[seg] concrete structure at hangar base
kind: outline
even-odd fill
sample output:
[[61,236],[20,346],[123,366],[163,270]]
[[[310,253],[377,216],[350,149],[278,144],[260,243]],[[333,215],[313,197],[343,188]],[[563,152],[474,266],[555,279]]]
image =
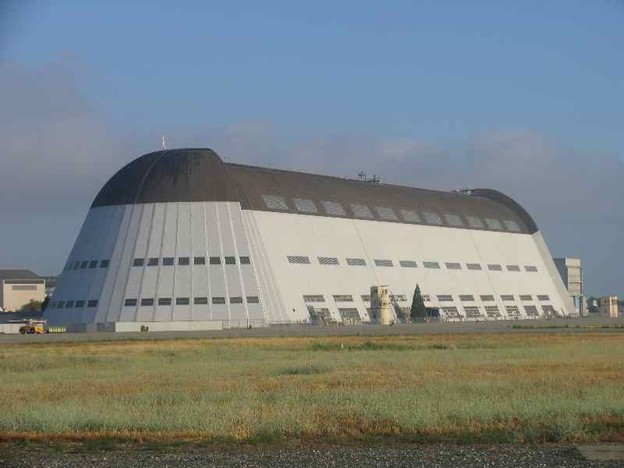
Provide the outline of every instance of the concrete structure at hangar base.
[[526,319],[577,314],[541,234],[531,216],[516,202],[500,192],[488,189],[446,192],[227,163],[210,149],[181,149],[152,152],[131,162],[115,174],[97,194],[65,266],[45,316],[51,324],[103,330],[177,330],[267,326],[285,323],[345,324],[370,322],[371,313],[370,292],[373,285],[388,285],[396,322],[406,319],[416,285],[420,287],[427,309],[438,311],[441,321]]

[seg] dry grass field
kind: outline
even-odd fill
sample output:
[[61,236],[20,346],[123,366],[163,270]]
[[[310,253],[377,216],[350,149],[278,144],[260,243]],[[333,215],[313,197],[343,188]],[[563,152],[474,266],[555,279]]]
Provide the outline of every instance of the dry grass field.
[[107,439],[172,443],[178,441],[276,443],[316,441],[343,442],[362,440],[486,442],[563,442],[624,441],[624,334],[616,332],[589,334],[497,334],[269,338],[18,344],[2,346],[0,355],[0,440],[82,440]]

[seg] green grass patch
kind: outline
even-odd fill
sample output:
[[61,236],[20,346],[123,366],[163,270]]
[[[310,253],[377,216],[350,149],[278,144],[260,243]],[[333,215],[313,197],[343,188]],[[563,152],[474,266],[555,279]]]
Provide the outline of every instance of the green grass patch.
[[378,337],[308,337],[112,342],[5,346],[0,353],[0,440],[71,440],[92,444],[95,450],[125,441],[148,443],[271,444],[370,441],[445,442],[507,442],[522,443],[624,441],[624,344],[620,333],[594,333],[441,335]]

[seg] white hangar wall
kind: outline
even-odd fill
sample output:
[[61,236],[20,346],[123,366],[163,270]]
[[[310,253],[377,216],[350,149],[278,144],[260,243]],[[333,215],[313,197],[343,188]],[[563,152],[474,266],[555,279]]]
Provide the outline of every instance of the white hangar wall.
[[[433,307],[457,307],[459,314],[465,316],[464,307],[478,307],[485,320],[485,307],[497,306],[503,319],[507,316],[507,307],[517,307],[521,318],[527,318],[526,306],[534,306],[540,316],[549,305],[559,316],[572,313],[565,293],[557,283],[558,277],[552,273],[552,261],[539,232],[532,235],[383,222],[253,211],[244,211],[245,219],[259,238],[254,244],[261,245],[264,259],[272,273],[263,283],[263,290],[277,290],[282,301],[281,308],[286,314],[268,312],[271,320],[307,320],[309,305],[328,308],[335,320],[340,321],[339,308],[357,308],[363,320],[368,320],[366,309],[371,306],[361,298],[370,294],[370,285],[388,284],[393,295],[406,298],[398,304],[409,308],[416,283],[420,286],[423,295],[430,298],[426,305]],[[304,296],[323,296],[324,302],[306,303]],[[306,257],[311,263],[289,263],[288,257]],[[346,259],[363,259],[366,265],[349,266]],[[319,257],[336,259],[338,264],[320,264]],[[351,296],[354,301],[335,301],[333,296]],[[376,266],[375,260],[387,261],[392,261],[392,266]],[[424,268],[424,262],[436,262],[441,268]],[[416,267],[401,267],[401,261],[415,262]],[[467,264],[478,264],[482,270],[469,270]],[[461,301],[459,296],[473,296],[475,301]],[[500,265],[501,271],[488,270],[488,265]],[[452,301],[440,301],[437,296],[452,296]],[[483,301],[480,296],[494,296],[494,301]],[[521,271],[508,271],[516,265]],[[506,296],[513,296],[513,300],[502,300]],[[457,269],[448,269],[447,262]]]
[[95,207],[90,210],[66,265],[53,299],[54,306],[48,318],[54,324],[125,322],[200,321],[214,320],[232,322],[234,326],[258,325],[265,322],[258,286],[239,204],[222,202],[184,202]]
[[[222,321],[234,327],[309,320],[308,306],[328,309],[335,321],[342,321],[339,308],[356,308],[361,319],[367,321],[370,304],[361,297],[369,295],[372,284],[388,284],[401,307],[409,307],[414,289],[418,283],[429,307],[457,309],[459,317],[466,319],[465,307],[478,307],[481,314],[473,319],[487,319],[486,307],[497,307],[501,318],[528,318],[526,307],[535,307],[540,317],[549,306],[559,315],[573,314],[540,233],[531,234],[511,233],[247,210],[242,210],[237,202],[184,202],[95,207],[90,210],[73,249],[54,296],[54,313],[49,316],[51,324],[138,322]],[[308,257],[310,264],[290,263],[288,257]],[[323,302],[305,302],[304,296],[323,296]],[[347,265],[347,259],[362,259],[365,265]],[[336,260],[337,264],[320,264],[320,257]],[[351,296],[352,301],[336,301],[333,296]],[[507,307],[517,307],[518,315],[508,314]],[[425,262],[437,263],[440,268],[425,268]],[[480,265],[480,270],[469,270],[467,264]],[[488,269],[489,265],[500,265],[500,271]],[[389,260],[393,266],[376,266],[376,260],[388,265]],[[451,300],[440,301],[438,296],[451,296]],[[509,271],[509,266],[517,266],[520,271]],[[473,300],[460,300],[462,296],[472,296]],[[493,296],[493,300],[482,300],[481,296]],[[406,261],[417,266],[400,266]]]

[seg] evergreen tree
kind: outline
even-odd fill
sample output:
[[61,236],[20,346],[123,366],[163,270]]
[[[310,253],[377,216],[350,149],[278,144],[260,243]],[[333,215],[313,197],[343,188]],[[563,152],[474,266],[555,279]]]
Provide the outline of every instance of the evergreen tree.
[[426,309],[419,285],[417,285],[414,291],[412,303],[410,311],[410,317],[413,321],[417,321],[418,319],[422,319],[426,318]]

